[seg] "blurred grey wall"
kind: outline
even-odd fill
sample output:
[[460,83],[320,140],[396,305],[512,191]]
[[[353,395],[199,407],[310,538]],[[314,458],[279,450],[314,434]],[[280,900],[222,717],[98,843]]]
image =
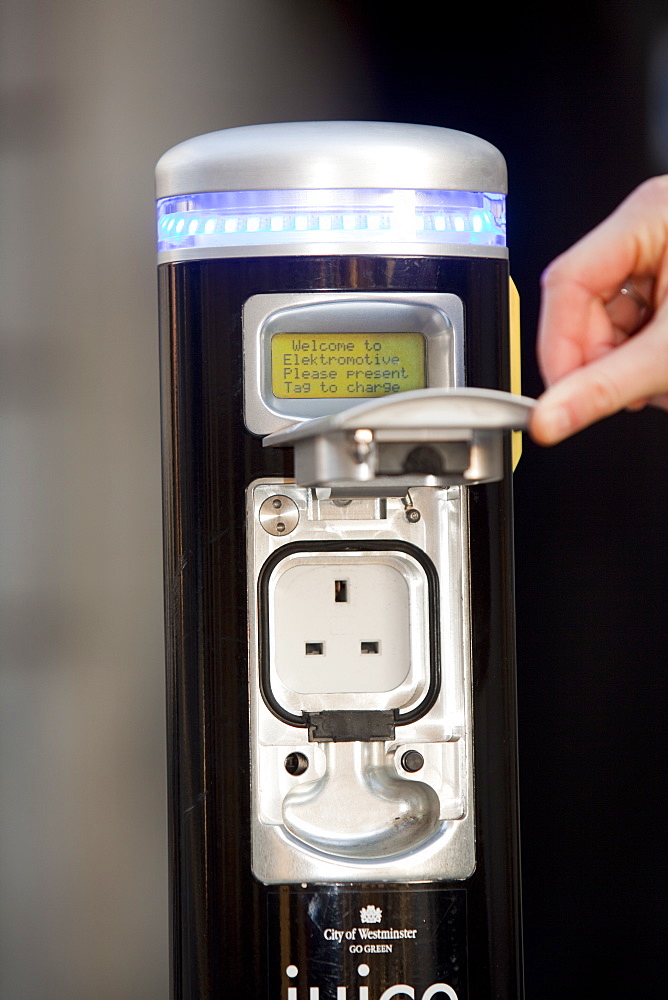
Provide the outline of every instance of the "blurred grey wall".
[[10,1000],[157,1000],[167,995],[167,893],[158,377],[153,214],[153,165],[163,150],[192,135],[228,126],[274,120],[375,117],[370,81],[336,4],[290,0],[87,0],[4,0],[0,13],[0,773],[0,997]]

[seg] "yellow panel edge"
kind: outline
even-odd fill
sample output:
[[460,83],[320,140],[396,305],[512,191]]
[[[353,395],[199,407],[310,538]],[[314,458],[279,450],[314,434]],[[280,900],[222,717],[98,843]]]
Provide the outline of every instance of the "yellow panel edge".
[[[511,276],[509,278],[509,337],[510,359],[510,391],[515,394],[521,394],[521,333],[520,310],[520,296]],[[518,464],[522,453],[522,431],[513,431],[512,436],[512,462],[514,471]]]

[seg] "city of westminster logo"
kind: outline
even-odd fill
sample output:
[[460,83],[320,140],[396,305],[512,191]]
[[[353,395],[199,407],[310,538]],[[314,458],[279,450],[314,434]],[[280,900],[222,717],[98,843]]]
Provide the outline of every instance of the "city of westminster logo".
[[380,923],[382,918],[382,909],[379,908],[371,904],[370,904],[360,909],[360,919],[362,923],[373,924]]

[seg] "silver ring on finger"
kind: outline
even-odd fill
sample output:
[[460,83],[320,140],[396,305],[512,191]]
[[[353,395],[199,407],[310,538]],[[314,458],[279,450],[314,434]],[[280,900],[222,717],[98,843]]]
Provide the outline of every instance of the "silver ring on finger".
[[641,294],[633,281],[629,278],[624,283],[620,289],[619,294],[625,296],[636,304],[643,314],[651,310],[651,305]]

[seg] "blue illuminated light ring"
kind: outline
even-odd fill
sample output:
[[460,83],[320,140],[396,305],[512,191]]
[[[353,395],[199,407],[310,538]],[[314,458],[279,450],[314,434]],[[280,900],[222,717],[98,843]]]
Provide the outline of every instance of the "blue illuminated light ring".
[[425,242],[468,244],[498,247],[506,247],[505,198],[502,194],[478,192],[341,189],[337,190],[209,192],[163,198],[158,201],[158,249],[160,253],[172,250],[310,242]]

